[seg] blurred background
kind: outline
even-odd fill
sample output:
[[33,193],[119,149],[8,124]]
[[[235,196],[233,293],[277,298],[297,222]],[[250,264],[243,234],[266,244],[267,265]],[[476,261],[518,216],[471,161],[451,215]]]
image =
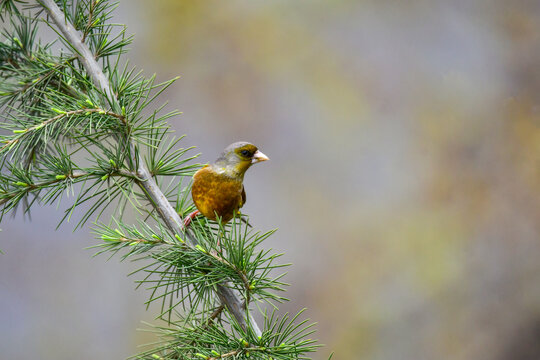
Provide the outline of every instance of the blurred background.
[[[249,200],[244,209],[259,230],[280,229],[265,245],[285,254],[282,262],[293,262],[286,280],[291,283],[282,311],[296,311],[307,306],[307,315],[318,323],[316,336],[326,345],[313,358],[324,359],[334,350],[336,359],[437,359],[472,360],[540,359],[540,1],[425,1],[283,1],[242,0],[220,1],[121,1],[115,19],[136,36],[128,56],[131,63],[162,80],[181,75],[181,79],[160,98],[184,113],[170,122],[178,135],[187,134],[183,146],[197,145],[201,163],[212,161],[225,146],[240,139],[256,143],[272,160],[251,169],[244,180]],[[51,207],[35,208],[30,222],[20,214],[1,223],[0,288],[0,359],[121,359],[138,352],[137,345],[154,340],[150,334],[136,330],[156,315],[143,307],[149,292],[134,289],[136,277],[126,277],[137,265],[103,257],[92,258],[93,251],[83,249],[97,243],[87,228],[72,234],[72,223],[54,231],[62,213]]]

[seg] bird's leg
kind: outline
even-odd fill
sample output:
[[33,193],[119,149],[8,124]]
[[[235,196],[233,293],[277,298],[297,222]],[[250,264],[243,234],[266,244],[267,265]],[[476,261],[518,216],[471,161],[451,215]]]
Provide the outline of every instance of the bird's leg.
[[184,228],[187,228],[195,217],[199,214],[200,214],[200,212],[199,210],[195,210],[189,214],[184,218]]
[[225,237],[225,233],[224,228],[220,228],[218,232],[217,244],[216,244],[219,249],[219,252],[222,253],[223,247],[222,249],[221,241],[221,237]]

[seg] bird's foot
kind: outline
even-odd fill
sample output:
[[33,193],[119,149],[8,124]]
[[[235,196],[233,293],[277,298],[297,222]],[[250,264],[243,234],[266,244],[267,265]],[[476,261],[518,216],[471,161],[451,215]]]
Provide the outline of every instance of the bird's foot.
[[199,214],[200,214],[200,212],[199,210],[195,210],[189,214],[184,218],[184,228],[187,228],[195,217]]

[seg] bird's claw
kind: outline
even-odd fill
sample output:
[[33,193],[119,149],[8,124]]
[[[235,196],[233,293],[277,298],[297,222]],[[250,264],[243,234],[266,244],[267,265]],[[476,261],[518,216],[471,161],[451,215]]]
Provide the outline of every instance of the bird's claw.
[[184,229],[188,227],[192,221],[200,212],[199,210],[195,210],[189,214],[184,218]]

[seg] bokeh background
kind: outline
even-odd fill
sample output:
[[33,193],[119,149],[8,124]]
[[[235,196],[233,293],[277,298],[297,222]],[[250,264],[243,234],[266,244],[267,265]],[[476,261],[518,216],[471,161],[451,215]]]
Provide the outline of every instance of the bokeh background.
[[[540,1],[423,0],[401,1],[276,1],[248,0],[222,1],[121,1],[115,17],[136,35],[128,55],[130,62],[162,81],[180,74],[181,79],[160,98],[184,113],[170,123],[179,135],[187,134],[184,146],[196,145],[202,162],[212,161],[225,146],[237,140],[252,140],[272,159],[250,170],[245,179],[248,196],[245,211],[258,229],[280,228],[265,244],[285,254],[283,261],[293,263],[286,280],[292,284],[287,295],[293,300],[280,308],[284,312],[308,307],[307,315],[318,322],[318,338],[327,345],[313,357],[324,360],[334,350],[336,359],[428,359],[481,360],[540,359]],[[62,214],[53,207],[36,208],[29,222],[20,214],[1,223],[0,290],[0,359],[121,359],[138,352],[137,345],[152,341],[152,335],[136,330],[156,314],[145,310],[146,290],[134,290],[136,278],[126,276],[136,265],[102,257],[92,258],[93,251],[83,249],[97,243],[86,228],[73,234],[71,223],[54,230]]]

